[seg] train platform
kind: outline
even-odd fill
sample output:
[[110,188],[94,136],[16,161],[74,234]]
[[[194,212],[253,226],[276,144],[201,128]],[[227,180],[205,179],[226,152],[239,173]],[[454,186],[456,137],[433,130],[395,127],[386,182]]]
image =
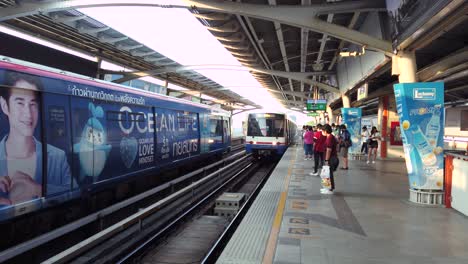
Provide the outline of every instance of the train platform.
[[321,182],[319,177],[309,176],[314,162],[304,160],[302,147],[290,147],[287,151],[259,194],[216,263],[275,263],[279,264],[296,263],[335,263],[339,264],[354,263],[468,263],[468,218],[451,209],[441,207],[416,205],[408,201],[408,186],[405,162],[393,160],[378,161],[374,164],[368,164],[364,161],[350,161],[349,170],[338,170],[335,177],[336,189],[333,195],[320,194]]

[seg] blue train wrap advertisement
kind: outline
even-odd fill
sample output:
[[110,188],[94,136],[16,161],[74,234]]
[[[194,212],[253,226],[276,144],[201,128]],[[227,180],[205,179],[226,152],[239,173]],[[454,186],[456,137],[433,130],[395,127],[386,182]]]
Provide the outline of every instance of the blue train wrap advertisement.
[[443,150],[444,118],[444,84],[440,82],[432,83],[409,83],[395,84],[394,89],[396,100],[397,110],[399,117],[406,163],[410,187],[414,189],[433,190],[443,190],[443,184],[444,161]]
[[6,70],[0,70],[0,219],[15,216],[15,205],[26,205],[32,210],[40,208],[48,203],[52,204],[79,195],[81,188],[97,183],[102,183],[149,169],[162,166],[200,154],[199,114],[195,108],[185,107],[187,110],[164,108],[153,102],[148,102],[151,98],[89,85]]
[[362,109],[360,108],[342,108],[343,123],[345,124],[351,136],[352,146],[348,149],[352,153],[356,153],[360,152],[361,146],[360,142],[361,126]]

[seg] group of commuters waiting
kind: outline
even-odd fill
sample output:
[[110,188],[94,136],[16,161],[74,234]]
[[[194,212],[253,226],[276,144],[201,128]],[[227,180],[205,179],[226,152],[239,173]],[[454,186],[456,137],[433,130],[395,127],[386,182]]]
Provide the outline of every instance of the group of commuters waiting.
[[[327,194],[332,194],[335,187],[333,172],[339,167],[339,161],[338,154],[341,156],[343,163],[341,170],[348,170],[348,157],[349,149],[352,145],[351,136],[345,124],[339,125],[319,124],[316,126],[303,126],[303,138],[305,157],[304,155],[304,160],[314,160],[314,168],[310,175],[315,176],[319,176],[319,170],[324,165],[329,165],[330,169],[330,176],[331,188],[322,188],[320,193]],[[380,139],[380,135],[375,126],[372,129],[370,133],[365,126],[361,135],[363,144],[360,152],[368,155],[367,165],[371,162],[375,163],[377,153],[378,141]]]

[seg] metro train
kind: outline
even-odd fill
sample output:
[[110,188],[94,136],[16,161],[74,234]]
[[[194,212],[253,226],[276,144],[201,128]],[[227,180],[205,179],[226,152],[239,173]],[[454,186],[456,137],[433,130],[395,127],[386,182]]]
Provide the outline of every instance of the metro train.
[[283,113],[259,112],[255,112],[247,114],[245,147],[247,153],[253,153],[254,156],[265,155],[282,155],[290,145],[296,143],[297,127],[295,123],[288,115]]
[[14,59],[0,56],[0,220],[8,219],[37,210],[57,205],[82,196],[96,188],[105,186],[111,188],[117,184],[143,174],[153,175],[166,168],[180,166],[204,159],[218,157],[230,150],[231,141],[230,128],[230,112],[205,105],[107,82]]

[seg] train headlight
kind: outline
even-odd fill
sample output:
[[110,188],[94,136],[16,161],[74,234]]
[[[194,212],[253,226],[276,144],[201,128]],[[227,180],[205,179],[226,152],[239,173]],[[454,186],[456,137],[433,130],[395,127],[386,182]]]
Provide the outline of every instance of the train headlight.
[[278,142],[274,142],[274,145],[278,145],[280,143]]
[[214,140],[213,139],[209,139],[208,142],[209,143],[214,143]]
[[255,141],[253,141],[253,144],[257,144],[257,142]]

